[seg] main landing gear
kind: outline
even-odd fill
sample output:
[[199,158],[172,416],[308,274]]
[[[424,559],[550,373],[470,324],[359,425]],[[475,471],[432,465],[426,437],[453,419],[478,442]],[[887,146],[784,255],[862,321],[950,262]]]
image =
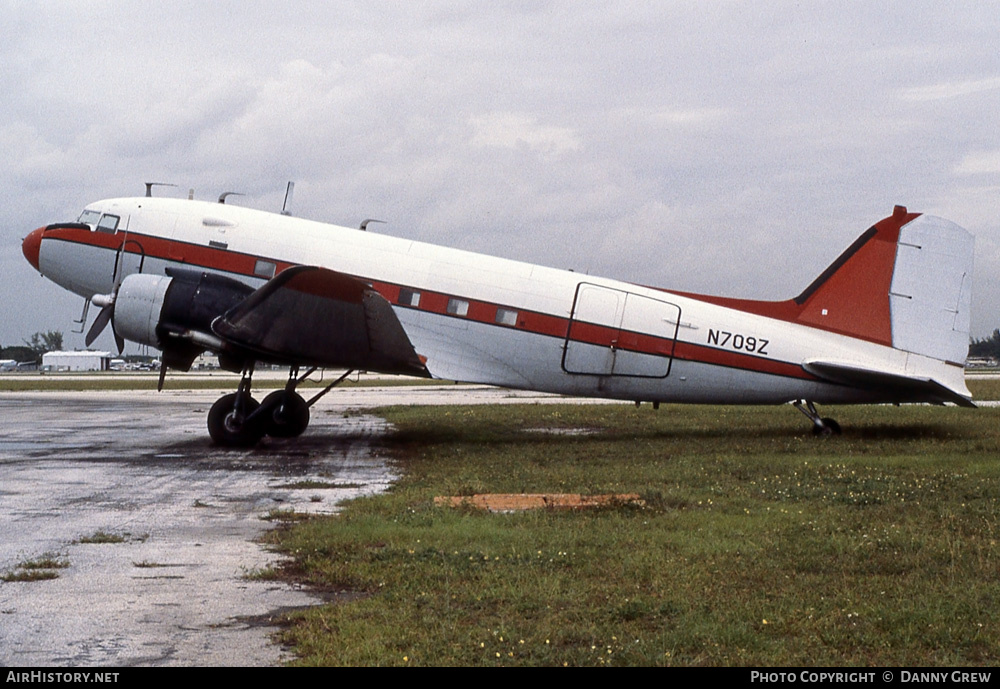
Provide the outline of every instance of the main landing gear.
[[209,433],[215,444],[231,447],[248,447],[254,445],[264,436],[286,438],[297,437],[305,431],[310,419],[310,407],[335,386],[347,378],[353,371],[348,371],[313,397],[307,401],[296,392],[296,387],[317,369],[312,368],[299,378],[297,366],[291,369],[284,389],[271,392],[260,403],[251,396],[252,377],[254,367],[252,363],[244,371],[236,392],[225,395],[214,403],[209,412],[207,419]]
[[811,401],[801,400],[797,400],[791,403],[813,422],[813,435],[820,436],[841,435],[841,428],[837,421],[829,417],[821,418],[814,405]]

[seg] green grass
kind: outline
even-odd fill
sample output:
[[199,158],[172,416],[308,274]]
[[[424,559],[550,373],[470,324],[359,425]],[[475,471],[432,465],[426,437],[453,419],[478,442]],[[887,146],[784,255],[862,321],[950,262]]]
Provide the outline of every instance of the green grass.
[[64,569],[69,567],[69,561],[56,555],[47,553],[38,558],[24,561],[20,563],[12,570],[0,574],[0,581],[11,582],[20,582],[37,581],[54,579],[59,577],[58,569]]
[[[777,408],[584,406],[397,408],[384,411],[398,430],[389,442],[405,473],[389,493],[348,502],[341,514],[284,526],[271,534],[277,547],[294,558],[277,574],[327,590],[365,594],[349,602],[320,606],[298,616],[285,635],[304,665],[992,665],[1000,660],[1000,556],[996,545],[1000,530],[1000,410],[920,407],[826,407],[846,428],[842,437],[816,439],[802,416],[788,407]],[[620,507],[594,511],[497,514],[432,506],[434,496],[478,492],[640,492],[648,507]],[[531,429],[589,429],[590,435],[556,435]]]
[[0,575],[0,580],[7,582],[26,582],[48,580],[54,579],[60,577],[57,571],[46,569],[16,569]]
[[967,386],[973,394],[974,400],[1000,400],[1000,378],[996,379],[983,379],[967,380]]
[[120,533],[112,532],[101,529],[88,536],[83,536],[74,543],[81,544],[114,544],[132,541],[144,542],[148,538],[148,534],[144,534],[134,535],[128,532]]
[[283,523],[289,523],[305,521],[312,518],[310,514],[296,511],[290,508],[288,509],[272,509],[259,518],[265,521],[271,521]]
[[302,480],[294,482],[273,486],[278,489],[288,489],[292,490],[301,489],[346,489],[362,487],[365,484],[346,482],[337,482],[314,480]]
[[25,569],[32,569],[36,570],[43,569],[63,569],[69,567],[69,562],[65,559],[49,553],[38,558],[20,563],[18,567]]

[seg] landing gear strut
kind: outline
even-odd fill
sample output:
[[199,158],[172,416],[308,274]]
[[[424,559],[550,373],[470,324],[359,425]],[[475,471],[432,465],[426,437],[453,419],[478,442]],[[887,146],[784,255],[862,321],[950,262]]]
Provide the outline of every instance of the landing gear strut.
[[296,387],[317,369],[311,367],[303,376],[298,377],[298,367],[291,367],[285,388],[268,394],[261,403],[251,397],[252,378],[254,367],[252,362],[243,372],[237,391],[223,396],[211,408],[208,415],[208,430],[213,441],[218,445],[234,447],[248,447],[254,445],[265,435],[273,437],[289,438],[301,435],[308,426],[310,418],[310,407],[334,387],[348,377],[354,371],[348,371],[306,402],[296,391]]
[[821,418],[814,405],[811,401],[803,400],[796,400],[792,404],[813,422],[813,435],[820,436],[841,435],[841,427],[837,421],[829,417]]

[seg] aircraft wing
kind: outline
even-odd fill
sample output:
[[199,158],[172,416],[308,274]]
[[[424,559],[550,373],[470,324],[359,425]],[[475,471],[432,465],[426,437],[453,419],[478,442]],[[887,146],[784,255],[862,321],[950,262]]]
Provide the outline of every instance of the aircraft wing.
[[369,285],[348,275],[313,266],[295,266],[283,271],[211,323],[213,332],[229,344],[255,352],[261,359],[298,365],[356,369],[427,376],[426,370],[389,303]]
[[926,377],[912,377],[834,361],[809,360],[803,364],[803,368],[808,372],[830,382],[849,385],[879,393],[884,393],[887,401],[909,402],[918,401],[939,404],[950,402],[963,407],[977,407],[970,398],[956,391],[939,381]]

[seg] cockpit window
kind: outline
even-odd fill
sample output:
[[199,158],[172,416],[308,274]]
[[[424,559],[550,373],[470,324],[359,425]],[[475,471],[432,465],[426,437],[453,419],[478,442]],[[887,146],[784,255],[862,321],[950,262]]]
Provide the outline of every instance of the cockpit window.
[[116,215],[105,214],[101,218],[97,225],[97,231],[107,233],[114,233],[117,229],[120,218]]
[[101,216],[100,212],[92,210],[84,210],[78,219],[78,223],[84,223],[92,226],[95,226]]

